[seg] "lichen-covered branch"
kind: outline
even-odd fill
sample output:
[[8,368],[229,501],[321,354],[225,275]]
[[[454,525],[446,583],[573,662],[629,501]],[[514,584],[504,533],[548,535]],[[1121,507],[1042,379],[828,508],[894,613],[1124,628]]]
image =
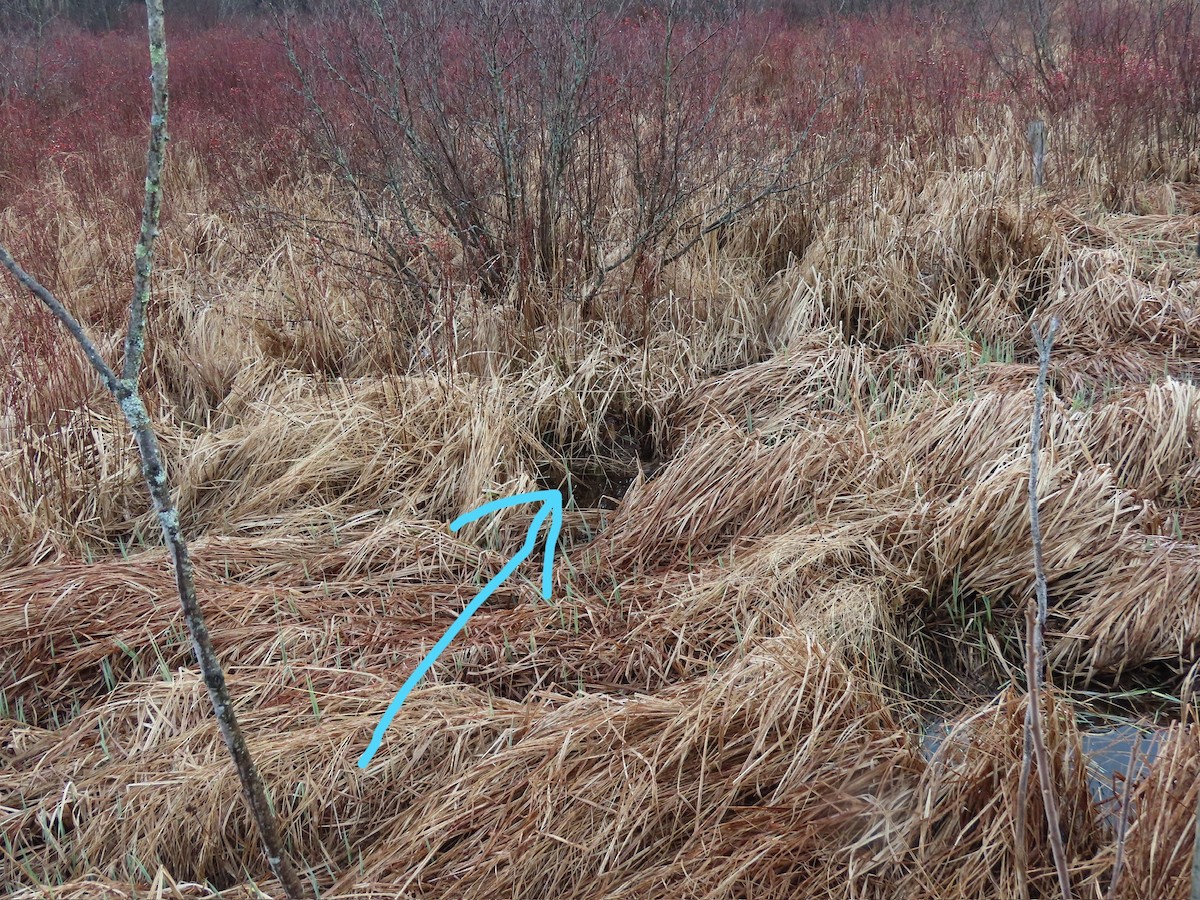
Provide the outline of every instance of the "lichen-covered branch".
[[268,862],[289,900],[299,900],[306,895],[294,868],[285,856],[278,822],[239,726],[222,667],[216,655],[196,593],[192,565],[155,432],[136,384],[144,352],[145,311],[149,298],[154,246],[161,206],[161,174],[166,140],[167,84],[167,61],[162,0],[147,0],[153,91],[151,132],[142,227],[136,251],[136,276],[121,378],[117,377],[83,327],[51,292],[15,262],[8,250],[0,245],[0,262],[65,325],[117,402],[136,439],[141,467],[175,572],[177,590],[197,661],[204,679],[219,727],[238,773],[245,796],[265,846]]
[[144,202],[139,239],[135,249],[135,273],[122,374],[123,381],[136,385],[145,349],[145,311],[149,300],[154,244],[158,233],[161,207],[161,176],[167,138],[168,82],[168,59],[166,47],[162,0],[147,0],[152,97]]
[[171,496],[171,485],[163,464],[158,442],[145,407],[137,393],[123,382],[117,400],[135,436],[142,465],[142,473],[150,492],[175,573],[176,586],[196,657],[224,740],[238,772],[246,799],[262,838],[271,869],[280,881],[289,900],[298,900],[306,895],[296,873],[284,853],[282,837],[275,814],[267,798],[264,785],[251,756],[238,722],[223,670],[211,641],[204,616],[197,597],[190,555]]
[[4,265],[24,287],[37,297],[60,320],[83,349],[89,362],[109,390],[114,393],[120,388],[117,377],[98,351],[82,326],[58,300],[51,291],[42,285],[16,262],[4,246],[0,244],[0,264]]

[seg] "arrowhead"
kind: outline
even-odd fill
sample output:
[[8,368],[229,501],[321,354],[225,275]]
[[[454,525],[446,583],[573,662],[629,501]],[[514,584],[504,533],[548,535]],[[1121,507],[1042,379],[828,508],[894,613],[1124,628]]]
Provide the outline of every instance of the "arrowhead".
[[553,562],[556,547],[563,521],[563,498],[560,490],[547,490],[520,494],[490,502],[455,519],[449,526],[454,533],[464,526],[496,511],[525,503],[543,503],[542,507],[531,524],[525,544],[513,559],[517,562],[524,560],[532,553],[542,525],[547,518],[551,519],[543,565],[542,586],[542,597],[547,600],[551,597]]

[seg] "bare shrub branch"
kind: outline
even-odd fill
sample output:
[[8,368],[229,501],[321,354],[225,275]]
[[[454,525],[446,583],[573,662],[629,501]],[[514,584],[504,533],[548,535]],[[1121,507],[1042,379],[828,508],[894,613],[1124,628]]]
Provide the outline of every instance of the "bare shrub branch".
[[[754,128],[736,114],[734,99],[750,79],[759,39],[744,33],[734,6],[693,9],[676,0],[637,12],[568,0],[537,4],[374,0],[342,0],[341,15],[307,38],[287,32],[287,47],[323,154],[345,188],[351,214],[370,236],[377,262],[412,273],[418,259],[436,273],[424,283],[466,285],[493,302],[512,300],[524,310],[529,289],[544,289],[587,306],[605,287],[650,289],[663,272],[707,236],[721,232],[768,201],[812,183],[797,173],[816,124],[838,93],[821,76],[776,124]],[[424,243],[431,230],[449,237],[455,249],[448,258],[436,259]]]
[[1050,354],[1059,320],[1052,319],[1045,335],[1033,324],[1035,343],[1039,350],[1039,368],[1030,438],[1030,470],[1028,488],[1035,574],[1036,604],[1026,607],[1027,640],[1026,653],[1026,673],[1029,695],[1026,707],[1024,752],[1018,790],[1019,808],[1016,824],[1016,841],[1020,880],[1024,894],[1028,894],[1027,873],[1025,863],[1026,844],[1025,839],[1026,807],[1032,761],[1036,757],[1044,811],[1060,887],[1064,898],[1072,897],[1065,849],[1062,838],[1058,802],[1054,789],[1051,763],[1043,732],[1042,687],[1045,678],[1044,635],[1048,604],[1048,594],[1044,566],[1037,494],[1043,412]]

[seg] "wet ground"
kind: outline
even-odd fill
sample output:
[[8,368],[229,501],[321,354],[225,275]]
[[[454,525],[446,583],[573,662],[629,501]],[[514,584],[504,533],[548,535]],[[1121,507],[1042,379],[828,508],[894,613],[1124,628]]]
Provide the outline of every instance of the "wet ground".
[[[1150,721],[1133,719],[1101,727],[1092,725],[1081,733],[1082,750],[1087,759],[1089,784],[1093,797],[1105,812],[1110,824],[1116,824],[1120,811],[1120,799],[1128,794],[1129,789],[1147,774],[1159,751],[1167,733],[1167,729]],[[933,760],[949,735],[952,727],[942,720],[935,720],[925,725],[922,735],[922,753],[927,760]]]

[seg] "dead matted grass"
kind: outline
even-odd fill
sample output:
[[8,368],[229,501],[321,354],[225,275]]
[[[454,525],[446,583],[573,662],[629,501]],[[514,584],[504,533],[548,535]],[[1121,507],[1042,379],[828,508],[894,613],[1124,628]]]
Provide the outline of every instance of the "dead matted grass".
[[[1048,737],[1073,881],[1082,896],[1108,892],[1119,838],[1089,795],[1071,688],[1178,691],[1190,680],[1200,629],[1200,310],[1200,262],[1188,255],[1200,224],[1189,185],[1130,185],[1141,215],[1096,214],[1096,188],[1054,198],[1029,195],[1019,148],[969,135],[932,162],[898,155],[844,204],[780,200],[681,261],[647,297],[617,290],[591,308],[542,296],[535,314],[463,292],[435,297],[427,310],[380,294],[354,271],[352,251],[321,251],[290,231],[254,231],[214,209],[192,164],[174,183],[177,229],[164,232],[162,288],[154,319],[148,388],[195,556],[199,590],[256,755],[307,875],[330,898],[996,897],[1054,892],[1040,800],[1030,797],[1025,852],[1013,846],[1025,698],[1008,683],[1020,667],[1020,618],[1033,584],[1026,488],[1033,368],[1029,322],[1060,316],[1039,493],[1050,589]],[[0,427],[0,885],[18,897],[256,897],[273,891],[192,661],[126,433],[72,351],[23,301],[0,305],[0,348],[11,360]],[[450,536],[445,522],[497,496],[560,485],[571,498],[550,603],[526,566],[498,590],[407,701],[368,772],[354,766],[388,699],[457,612],[522,543],[529,513],[515,510]],[[1115,897],[1184,896],[1196,805],[1196,726],[1179,724],[1133,797]],[[57,279],[111,352],[117,348],[115,284],[89,274],[117,252],[103,230],[66,227],[90,212],[63,194]],[[326,181],[279,186],[271,203],[322,220],[340,214]],[[939,754],[921,753],[926,699],[962,696]]]

